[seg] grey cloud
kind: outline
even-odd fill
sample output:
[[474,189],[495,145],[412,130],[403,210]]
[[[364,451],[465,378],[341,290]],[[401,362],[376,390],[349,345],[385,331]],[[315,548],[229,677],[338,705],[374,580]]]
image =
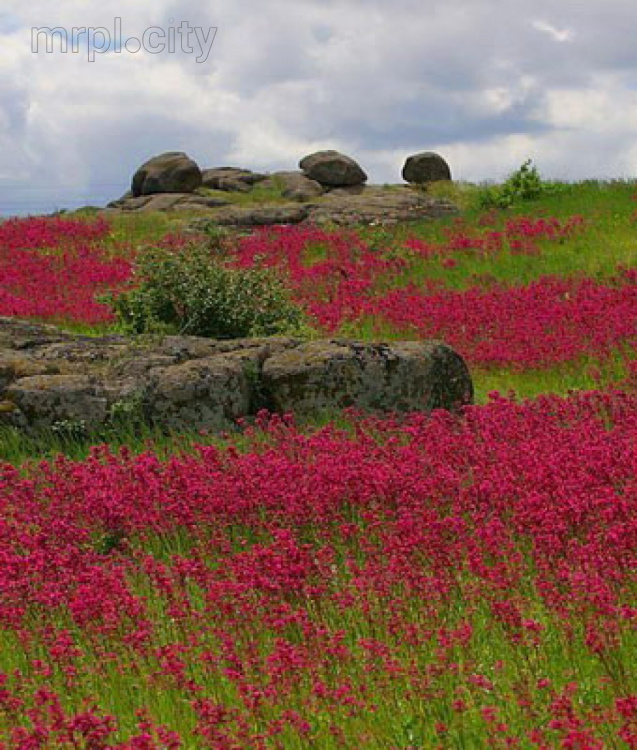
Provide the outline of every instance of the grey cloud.
[[[637,50],[632,42],[637,24],[637,6],[627,0],[612,0],[603,7],[591,0],[538,0],[531,5],[521,0],[396,0],[390,7],[385,0],[275,0],[266,4],[248,0],[221,0],[209,5],[197,0],[140,0],[130,12],[121,10],[123,25],[135,36],[147,25],[165,26],[185,20],[200,28],[219,27],[207,61],[197,65],[194,55],[157,55],[126,68],[98,59],[92,68],[75,69],[59,62],[31,67],[27,77],[21,73],[29,61],[17,54],[13,64],[5,67],[0,49],[0,175],[16,166],[62,191],[70,173],[89,191],[109,191],[104,200],[126,188],[133,168],[155,152],[185,149],[205,167],[232,161],[231,154],[242,153],[265,169],[296,164],[302,149],[331,144],[365,154],[376,171],[369,171],[373,180],[395,179],[391,153],[438,146],[462,157],[461,171],[483,178],[491,177],[531,144],[553,171],[579,177],[630,163],[634,121],[607,123],[604,133],[575,116],[558,127],[549,120],[548,94],[562,91],[583,92],[612,79],[618,107],[631,108],[637,94]],[[17,38],[11,24],[20,12],[30,23],[38,14],[55,26],[44,0],[33,0],[27,5],[10,0],[12,15],[0,12],[0,41]],[[58,0],[56,14],[81,24],[107,25],[107,14],[117,8],[106,0],[99,13],[86,9],[77,17],[77,2]],[[533,26],[537,20],[573,34],[564,43]],[[188,114],[181,90],[191,91],[192,115]],[[587,154],[574,164],[573,147]],[[106,97],[111,109],[104,114]]]

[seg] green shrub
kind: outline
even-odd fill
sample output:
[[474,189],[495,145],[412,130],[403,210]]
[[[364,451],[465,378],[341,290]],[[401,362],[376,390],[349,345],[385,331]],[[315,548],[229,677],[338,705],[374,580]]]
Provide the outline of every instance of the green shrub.
[[478,200],[480,208],[489,210],[495,208],[505,209],[523,201],[533,200],[546,195],[552,195],[568,187],[559,183],[544,181],[530,159],[527,159],[516,171],[511,174],[503,184],[484,188],[480,194]]
[[150,248],[142,251],[138,257],[134,275],[135,286],[119,295],[107,299],[125,330],[137,333],[175,333],[216,338],[234,338],[283,334],[294,335],[306,335],[312,332],[304,313],[292,300],[289,291],[278,277],[270,269],[248,269],[227,267],[209,246],[194,244],[181,249]]

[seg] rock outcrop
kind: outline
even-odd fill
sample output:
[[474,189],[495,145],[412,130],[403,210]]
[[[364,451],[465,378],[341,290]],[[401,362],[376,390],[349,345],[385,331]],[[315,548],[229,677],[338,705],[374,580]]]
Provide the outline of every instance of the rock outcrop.
[[112,424],[123,417],[173,430],[230,429],[237,419],[255,415],[262,407],[279,412],[291,412],[303,417],[342,407],[401,412],[456,408],[471,401],[473,393],[471,378],[463,359],[445,344],[437,342],[408,342],[369,344],[345,340],[302,342],[288,337],[219,341],[193,337],[164,336],[133,340],[115,335],[96,338],[67,333],[53,327],[0,317],[0,423],[35,432],[42,428],[82,429],[88,431]]
[[[156,211],[195,215],[222,226],[244,228],[285,224],[384,225],[442,217],[458,213],[457,208],[447,200],[430,197],[410,185],[366,186],[367,175],[352,158],[333,150],[325,150],[308,155],[300,161],[301,171],[282,171],[264,174],[237,167],[214,167],[202,171],[184,152],[168,152],[146,162],[133,177],[132,190],[108,204],[104,212],[106,216],[132,212],[146,213]],[[425,152],[408,158],[403,170],[404,179],[416,186],[451,177],[448,165],[438,154]],[[251,197],[251,193],[258,184],[266,189]]]
[[324,192],[324,188],[320,183],[305,176],[302,172],[286,171],[279,171],[271,174],[262,184],[262,186],[280,190],[282,196],[288,199],[303,202],[310,201],[319,196]]
[[314,193],[313,181],[302,178],[296,189],[292,181],[288,182],[289,189],[282,189],[287,198],[274,202],[233,205],[231,201],[219,195],[175,194],[165,194],[153,196],[124,197],[109,204],[106,215],[128,212],[147,212],[157,210],[172,212],[196,213],[207,224],[243,228],[292,224],[305,224],[349,226],[364,225],[392,225],[397,223],[445,217],[459,213],[456,206],[449,201],[430,197],[407,186],[380,187],[363,185],[332,189],[328,192],[306,199],[304,192],[307,188]]
[[325,186],[338,187],[362,184],[367,181],[367,176],[357,162],[345,155],[333,150],[325,150],[308,155],[301,159],[299,165],[307,177]]
[[219,196],[206,196],[193,193],[163,193],[134,197],[127,193],[119,199],[108,204],[107,208],[125,212],[137,212],[144,213],[154,211],[182,211],[186,210],[195,211],[203,209],[215,208],[230,205],[231,201]]
[[367,344],[355,341],[330,340],[309,342],[274,353],[265,360],[263,367],[263,388],[271,397],[271,405],[274,411],[309,416],[325,409],[354,407],[368,410],[404,412],[430,410],[437,408],[451,408],[470,401],[472,396],[469,373],[463,360],[449,347],[439,342],[395,342],[391,344]]
[[202,176],[198,165],[183,152],[167,152],[152,158],[143,164],[135,173],[132,179],[131,192],[134,197],[151,195],[158,193],[191,193],[202,185]]
[[451,180],[451,171],[446,161],[439,154],[432,152],[422,152],[408,157],[404,165],[402,172],[403,179],[407,182],[421,185],[438,181],[447,181]]
[[231,192],[249,192],[254,185],[266,179],[266,175],[239,168],[231,167],[218,167],[203,170],[202,175],[202,185],[207,188]]
[[214,212],[211,216],[211,221],[221,226],[236,227],[250,227],[298,224],[304,222],[310,214],[311,205],[294,202],[289,203],[255,204],[248,206],[229,206]]
[[406,186],[398,186],[389,188],[374,186],[359,186],[350,188],[341,188],[331,191],[312,207],[306,222],[319,225],[334,224],[339,226],[380,225],[385,226],[424,219],[433,219],[458,214],[458,208],[449,201],[432,198]]

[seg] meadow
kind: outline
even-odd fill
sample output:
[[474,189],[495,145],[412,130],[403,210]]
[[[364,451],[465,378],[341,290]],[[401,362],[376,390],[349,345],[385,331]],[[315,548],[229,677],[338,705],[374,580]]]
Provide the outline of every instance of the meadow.
[[[403,418],[348,413],[318,415],[312,423],[266,414],[233,435],[166,434],[135,426],[90,440],[44,434],[37,440],[0,426],[0,750],[155,750],[333,748],[563,748],[583,750],[637,748],[636,595],[637,531],[637,183],[589,181],[557,188],[505,208],[486,208],[479,189],[468,185],[437,186],[463,207],[459,219],[359,229],[284,227],[224,238],[222,262],[236,268],[274,268],[312,323],[314,335],[382,340],[439,338],[465,357],[474,378],[477,402],[456,416],[442,411]],[[90,334],[118,330],[119,323],[104,296],[134,284],[135,259],[149,244],[185,251],[208,238],[182,234],[184,217],[129,215],[106,222],[89,215],[13,219],[0,224],[0,315],[51,322]]]

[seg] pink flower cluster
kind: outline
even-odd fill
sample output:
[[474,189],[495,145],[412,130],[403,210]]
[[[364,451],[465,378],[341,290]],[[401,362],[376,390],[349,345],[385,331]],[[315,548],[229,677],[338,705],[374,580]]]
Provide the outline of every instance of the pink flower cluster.
[[404,245],[424,258],[438,257],[453,261],[452,268],[456,261],[451,257],[463,251],[469,251],[482,257],[493,256],[507,251],[513,254],[541,255],[541,250],[536,240],[563,241],[571,237],[586,225],[582,216],[575,216],[564,222],[553,217],[539,218],[520,216],[507,220],[502,229],[496,229],[490,225],[496,218],[486,213],[476,227],[468,226],[463,219],[457,220],[452,228],[447,232],[445,242],[426,242],[415,237],[408,237]]
[[[408,256],[375,250],[354,233],[334,232],[305,228],[280,228],[256,233],[240,242],[235,259],[240,266],[264,265],[279,268],[286,275],[298,299],[325,331],[334,332],[345,324],[368,318],[381,336],[388,326],[399,335],[422,338],[441,338],[458,349],[472,363],[488,366],[509,366],[521,369],[549,367],[584,356],[605,356],[614,348],[634,345],[637,340],[637,273],[625,269],[605,283],[584,277],[572,278],[544,276],[527,285],[511,286],[492,281],[457,291],[432,282],[418,285],[408,282],[412,268]],[[440,256],[453,266],[460,250],[487,255],[506,252],[540,252],[533,243],[538,238],[554,241],[563,240],[583,225],[580,217],[561,223],[556,219],[535,219],[520,217],[507,221],[503,231],[468,232],[462,223],[451,230],[445,243],[437,244],[409,238],[405,246],[419,256]],[[307,261],[317,251],[323,255],[319,261]]]
[[12,250],[23,249],[52,249],[60,247],[74,247],[88,243],[91,244],[104,239],[109,233],[109,224],[101,218],[91,222],[60,217],[31,217],[27,219],[14,218],[0,223],[0,246],[4,249]]
[[[335,330],[345,321],[359,315],[362,303],[386,280],[387,284],[408,267],[407,261],[399,256],[387,258],[364,242],[354,231],[329,232],[313,227],[281,227],[273,230],[263,230],[241,239],[236,249],[236,264],[241,267],[255,266],[277,268],[283,273],[294,290],[299,301],[318,322],[320,326],[331,332]],[[315,253],[319,259],[312,259]]]
[[637,274],[633,271],[625,271],[605,284],[586,278],[543,277],[525,286],[510,286],[495,284],[486,289],[475,287],[460,291],[453,290],[425,291],[414,286],[392,290],[361,305],[361,312],[382,324],[388,321],[396,330],[422,338],[441,339],[458,349],[470,362],[486,366],[509,366],[518,369],[551,367],[584,356],[605,356],[618,347],[637,345]]
[[[189,747],[255,748],[323,745],[331,736],[334,746],[391,746],[383,732],[392,721],[409,720],[426,748],[471,744],[470,725],[493,747],[582,748],[637,747],[637,695],[630,693],[622,661],[637,615],[633,597],[637,564],[637,395],[595,392],[519,403],[496,396],[485,407],[469,407],[461,418],[442,412],[405,418],[360,418],[351,432],[332,426],[304,435],[287,419],[265,417],[246,451],[199,446],[197,453],[161,460],[150,450],[138,456],[97,447],[84,463],[62,458],[21,471],[7,465],[0,469],[0,640],[10,634],[23,666],[0,675],[0,746],[6,750],[73,747],[149,749]],[[107,711],[93,691],[112,680],[129,692],[122,705],[146,718],[143,730],[116,735],[126,717]],[[169,716],[183,715],[193,734],[179,736]],[[160,693],[180,706],[175,715],[152,701]]]
[[103,244],[109,233],[109,225],[101,219],[92,223],[73,219],[37,218],[13,219],[0,224],[0,315],[51,320],[58,322],[75,321],[93,325],[111,321],[113,317],[107,305],[99,303],[95,298],[96,294],[116,290],[131,276],[130,262],[106,250]]
[[[552,218],[516,217],[497,230],[486,221],[473,228],[461,221],[449,229],[443,243],[427,243],[411,236],[401,248],[374,247],[352,231],[331,232],[309,227],[284,227],[256,232],[240,240],[232,250],[231,262],[242,267],[262,266],[275,267],[285,276],[297,299],[324,332],[331,333],[362,324],[384,336],[389,328],[395,336],[443,339],[458,349],[472,364],[523,369],[549,367],[585,356],[599,357],[635,344],[637,325],[637,273],[624,270],[605,282],[585,278],[542,277],[529,284],[510,286],[482,277],[476,285],[459,290],[428,279],[415,285],[413,278],[423,278],[422,258],[437,258],[449,269],[468,253],[496,258],[505,253],[540,253],[537,240],[561,242],[583,227],[581,216],[562,222]],[[122,290],[132,275],[131,249],[108,247],[108,225],[102,221],[91,223],[66,219],[9,220],[0,226],[0,314],[98,325],[114,320],[110,308],[96,300],[97,294]],[[172,249],[188,251],[184,237],[169,237],[165,241]]]

